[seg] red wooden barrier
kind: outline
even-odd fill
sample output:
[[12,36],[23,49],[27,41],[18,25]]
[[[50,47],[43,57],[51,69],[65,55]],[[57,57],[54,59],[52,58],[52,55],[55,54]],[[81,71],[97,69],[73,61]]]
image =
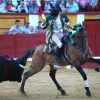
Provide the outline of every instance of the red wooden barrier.
[[93,53],[93,56],[100,56],[100,19],[89,19],[91,20],[86,20],[86,21],[82,23],[86,26],[87,26],[87,29],[86,30],[88,34],[88,39],[89,45]]
[[16,58],[14,57],[19,57],[23,52],[33,46],[37,46],[43,43],[45,43],[45,34],[24,34],[20,35],[22,34],[18,34],[14,36],[12,35],[0,35],[0,55],[6,55],[6,54],[10,56]]

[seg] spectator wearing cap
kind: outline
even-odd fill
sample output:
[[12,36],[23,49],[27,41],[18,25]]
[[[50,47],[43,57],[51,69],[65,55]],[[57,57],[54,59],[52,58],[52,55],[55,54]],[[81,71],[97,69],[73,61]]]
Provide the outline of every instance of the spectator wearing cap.
[[33,1],[29,1],[28,6],[27,4],[28,10],[30,13],[32,12],[35,13],[39,13],[39,8],[37,4],[37,1],[35,0],[31,0]]
[[79,9],[79,11],[82,12],[89,12],[90,11],[90,7],[89,0],[74,0],[78,3]]
[[79,10],[78,4],[74,1],[72,0],[68,0],[66,4],[67,11],[72,13],[80,11]]
[[30,23],[28,22],[27,21],[23,27],[24,34],[29,34],[29,27]]
[[50,2],[50,0],[45,0],[45,2],[41,5],[44,12],[45,13],[50,13],[53,8],[53,6]]
[[23,29],[21,25],[20,27],[20,20],[16,20],[15,23],[15,25],[10,28],[9,33],[10,34],[16,35],[17,34],[23,34]]

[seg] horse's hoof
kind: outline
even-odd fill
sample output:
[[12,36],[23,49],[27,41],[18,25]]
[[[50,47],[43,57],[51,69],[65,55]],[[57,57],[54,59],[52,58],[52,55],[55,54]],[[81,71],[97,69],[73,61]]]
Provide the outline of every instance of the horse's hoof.
[[24,97],[28,97],[26,93],[22,93],[22,94]]
[[86,93],[87,97],[92,97],[91,92],[89,91],[87,92]]
[[100,68],[96,68],[95,71],[100,72]]
[[63,89],[61,92],[61,95],[66,96],[67,94]]
[[26,97],[28,97],[25,91],[21,91],[20,89],[21,94]]

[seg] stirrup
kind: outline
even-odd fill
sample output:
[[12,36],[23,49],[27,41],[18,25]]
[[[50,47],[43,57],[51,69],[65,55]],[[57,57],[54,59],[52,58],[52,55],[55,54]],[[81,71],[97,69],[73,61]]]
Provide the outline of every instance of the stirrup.
[[59,69],[60,67],[59,63],[55,62],[53,64],[53,68],[55,69]]
[[60,66],[58,65],[54,65],[53,68],[56,69],[60,69]]

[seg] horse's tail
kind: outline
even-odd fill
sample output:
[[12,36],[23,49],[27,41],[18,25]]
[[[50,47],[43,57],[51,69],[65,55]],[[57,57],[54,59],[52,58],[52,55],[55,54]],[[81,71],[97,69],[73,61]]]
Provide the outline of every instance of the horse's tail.
[[36,46],[33,47],[25,51],[22,56],[17,59],[17,60],[20,64],[25,65],[27,61],[27,58],[32,55],[36,48]]

